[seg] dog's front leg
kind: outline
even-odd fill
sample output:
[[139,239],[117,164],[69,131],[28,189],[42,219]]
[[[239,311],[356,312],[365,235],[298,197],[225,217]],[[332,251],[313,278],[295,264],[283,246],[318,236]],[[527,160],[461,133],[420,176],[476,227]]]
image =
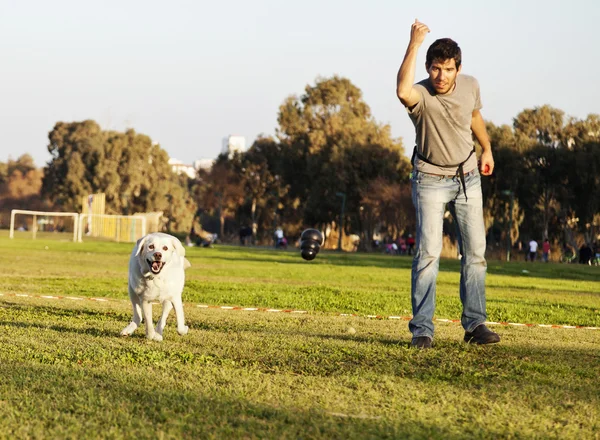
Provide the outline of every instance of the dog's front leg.
[[153,325],[152,316],[152,305],[150,301],[142,300],[143,321],[145,321],[146,331],[146,335],[147,339],[158,341],[162,341],[163,339],[161,335],[155,332]]
[[156,333],[157,333],[162,336],[163,334],[164,327],[166,326],[166,322],[169,314],[173,307],[172,303],[168,300],[164,300],[162,304],[162,313],[161,317],[158,322],[156,328]]
[[140,304],[141,299],[129,288],[129,295],[131,300],[133,311],[133,316],[132,320],[128,326],[121,331],[121,336],[128,336],[132,334],[138,327],[142,320],[142,312]]
[[183,304],[181,298],[173,298],[172,302],[174,307],[177,321],[177,332],[182,336],[187,334],[189,330],[189,327],[185,325],[185,321],[183,308]]

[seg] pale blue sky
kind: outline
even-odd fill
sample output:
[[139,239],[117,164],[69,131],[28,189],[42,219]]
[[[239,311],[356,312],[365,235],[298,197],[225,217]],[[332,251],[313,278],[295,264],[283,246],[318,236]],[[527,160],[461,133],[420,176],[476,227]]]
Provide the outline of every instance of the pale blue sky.
[[498,124],[510,123],[522,109],[549,104],[579,119],[600,111],[600,4],[597,0],[495,1],[305,0],[301,2],[281,0],[166,1],[0,0],[0,162],[30,152],[39,167],[48,162],[47,135],[57,121],[96,120],[104,129],[123,130],[128,126],[160,143],[170,156],[191,163],[194,159],[216,157],[227,134],[244,135],[249,146],[259,134],[274,134],[278,107],[289,94],[298,95],[319,76],[344,75],[362,90],[376,120],[391,125],[394,137],[402,137],[407,152],[411,150],[414,138],[413,127],[395,95],[395,77],[407,44],[411,24],[416,17],[431,28],[418,60],[417,79],[424,77],[424,54],[428,45],[441,36],[456,39],[463,51],[463,72],[477,77],[481,86],[484,118]]

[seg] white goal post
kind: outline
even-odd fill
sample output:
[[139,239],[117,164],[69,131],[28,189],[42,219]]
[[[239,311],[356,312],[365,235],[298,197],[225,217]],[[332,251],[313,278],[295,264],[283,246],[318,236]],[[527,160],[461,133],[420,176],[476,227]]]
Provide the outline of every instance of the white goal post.
[[78,224],[78,241],[82,243],[84,235],[89,237],[104,238],[116,241],[135,242],[146,234],[146,224],[147,220],[145,216],[137,215],[115,215],[101,214],[83,213],[79,215]]
[[37,233],[38,227],[37,216],[50,217],[73,217],[73,241],[77,241],[78,233],[78,229],[79,221],[78,223],[79,214],[71,212],[55,212],[37,211],[14,209],[11,210],[10,233],[10,239],[14,238],[15,224],[15,217],[17,214],[33,216],[32,227],[32,231],[33,237],[35,240]]

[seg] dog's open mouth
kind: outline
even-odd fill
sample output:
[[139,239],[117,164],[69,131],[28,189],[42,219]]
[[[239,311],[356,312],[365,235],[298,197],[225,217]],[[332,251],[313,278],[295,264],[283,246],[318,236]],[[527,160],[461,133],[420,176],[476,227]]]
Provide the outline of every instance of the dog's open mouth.
[[153,274],[159,274],[162,269],[164,265],[164,262],[160,261],[157,261],[147,260],[147,262]]

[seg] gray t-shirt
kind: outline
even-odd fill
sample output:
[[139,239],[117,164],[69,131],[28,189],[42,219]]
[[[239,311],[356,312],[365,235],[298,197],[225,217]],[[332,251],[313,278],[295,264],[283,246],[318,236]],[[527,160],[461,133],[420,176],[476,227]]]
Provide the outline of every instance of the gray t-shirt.
[[[459,74],[456,78],[456,86],[453,91],[445,95],[440,95],[436,93],[428,78],[417,83],[414,87],[421,95],[420,101],[412,108],[407,110],[416,130],[416,141],[417,151],[435,165],[430,164],[415,157],[415,166],[417,170],[427,173],[450,175],[457,173],[457,167],[448,167],[443,165],[456,165],[466,160],[474,146],[471,128],[472,112],[481,108],[480,91],[478,82],[473,76]],[[477,168],[477,159],[474,153],[462,167],[465,173]]]

